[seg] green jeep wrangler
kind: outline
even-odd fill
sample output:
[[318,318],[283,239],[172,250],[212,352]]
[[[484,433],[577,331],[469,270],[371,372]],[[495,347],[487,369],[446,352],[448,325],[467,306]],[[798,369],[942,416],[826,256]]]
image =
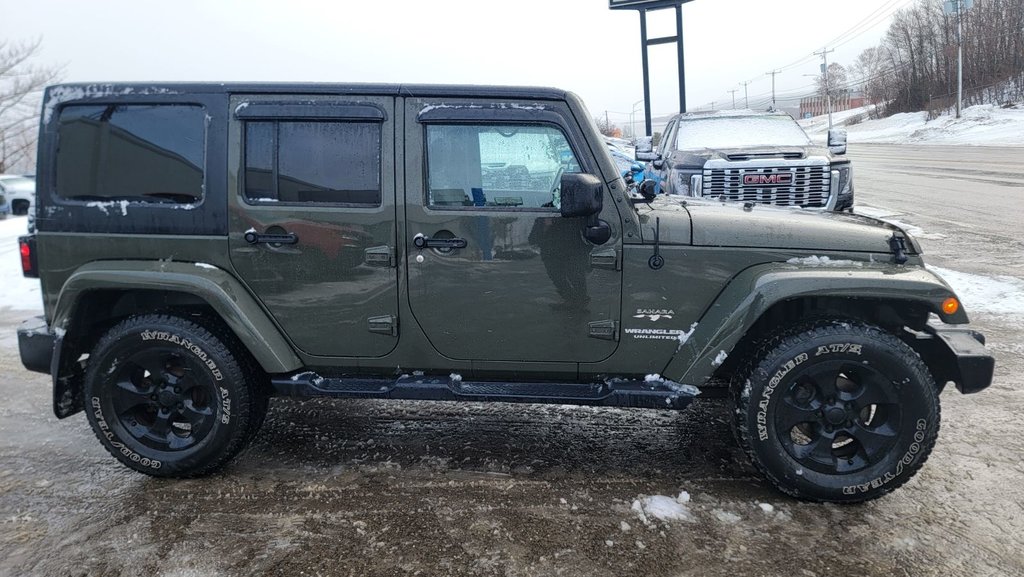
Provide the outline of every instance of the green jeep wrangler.
[[712,200],[630,195],[579,97],[555,89],[409,85],[213,84],[56,85],[46,91],[41,122],[35,231],[20,240],[24,273],[41,279],[45,314],[18,329],[21,358],[27,369],[52,375],[54,412],[61,419],[83,410],[103,446],[126,467],[155,476],[184,477],[206,474],[225,464],[255,436],[271,395],[575,404],[681,410],[698,394],[731,398],[738,441],[764,476],[781,491],[810,500],[853,502],[875,498],[906,482],[926,460],[939,430],[939,392],[951,381],[963,394],[983,390],[992,380],[994,362],[950,287],[923,266],[919,244],[899,227],[852,214],[821,214]]

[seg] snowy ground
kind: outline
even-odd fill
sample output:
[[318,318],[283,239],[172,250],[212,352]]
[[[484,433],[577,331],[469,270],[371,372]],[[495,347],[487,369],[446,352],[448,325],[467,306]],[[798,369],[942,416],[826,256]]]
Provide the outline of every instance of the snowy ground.
[[36,311],[41,309],[42,305],[39,280],[23,278],[19,250],[17,242],[19,236],[27,234],[27,217],[9,217],[4,220],[0,220],[0,309],[7,309],[23,311]]
[[[870,107],[834,113],[833,123],[848,130],[849,143],[878,143],[995,146],[1024,146],[1024,103],[1014,108],[1003,108],[993,105],[979,105],[966,108],[960,119],[947,115],[928,121],[926,112],[903,113],[876,120],[867,120],[867,114]],[[827,116],[821,116],[799,121],[815,141],[824,142],[827,131]],[[866,119],[859,123],[847,126],[846,122],[854,116],[862,116]]]

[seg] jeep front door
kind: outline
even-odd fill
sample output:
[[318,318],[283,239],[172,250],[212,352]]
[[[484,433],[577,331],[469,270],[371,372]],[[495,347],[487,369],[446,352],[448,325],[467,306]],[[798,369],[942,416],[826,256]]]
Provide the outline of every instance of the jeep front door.
[[560,175],[569,172],[598,172],[579,128],[564,104],[408,99],[405,106],[406,146],[405,242],[411,311],[435,350],[448,357],[461,360],[519,362],[595,362],[609,357],[616,350],[621,288],[619,257],[621,226],[614,204],[607,201],[601,217],[611,229],[611,239],[597,246],[582,236],[587,218],[562,218],[559,211]]

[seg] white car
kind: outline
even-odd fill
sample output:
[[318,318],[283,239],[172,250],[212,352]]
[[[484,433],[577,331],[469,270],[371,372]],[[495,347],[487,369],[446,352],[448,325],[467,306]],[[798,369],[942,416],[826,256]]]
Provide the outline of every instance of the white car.
[[20,175],[0,175],[0,208],[0,213],[8,213],[12,215],[28,215],[35,201],[35,180],[31,177]]

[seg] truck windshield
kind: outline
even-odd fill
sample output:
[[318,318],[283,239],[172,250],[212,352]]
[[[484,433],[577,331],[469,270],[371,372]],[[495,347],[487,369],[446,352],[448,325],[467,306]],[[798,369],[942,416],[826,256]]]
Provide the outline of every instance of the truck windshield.
[[787,116],[740,116],[736,117],[716,117],[685,119],[679,125],[677,140],[677,150],[690,150],[710,148],[728,148],[758,146],[809,146],[810,141],[800,126]]

